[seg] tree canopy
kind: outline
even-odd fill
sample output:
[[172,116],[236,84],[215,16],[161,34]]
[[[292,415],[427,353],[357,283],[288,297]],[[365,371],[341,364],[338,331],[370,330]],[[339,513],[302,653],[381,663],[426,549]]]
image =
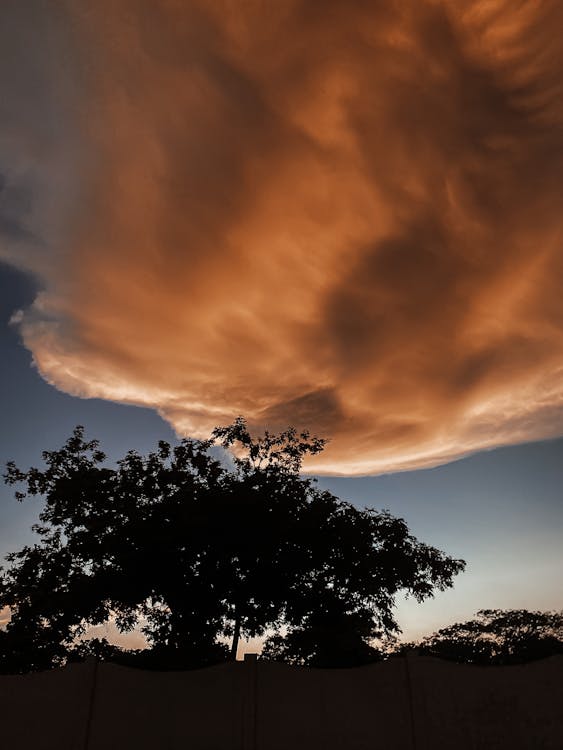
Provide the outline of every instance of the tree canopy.
[[[9,484],[22,486],[15,497],[38,496],[44,501],[37,526],[38,542],[8,556],[9,567],[0,576],[0,607],[9,606],[12,617],[0,640],[0,657],[6,670],[19,671],[48,668],[93,650],[103,656],[116,656],[117,650],[103,641],[81,642],[91,626],[113,619],[123,633],[139,627],[148,639],[149,649],[138,656],[139,664],[183,668],[214,663],[235,656],[239,637],[268,636],[264,652],[272,658],[316,666],[362,664],[379,656],[372,639],[396,634],[399,630],[393,611],[396,596],[402,591],[421,601],[450,586],[465,564],[412,537],[404,520],[385,512],[358,508],[317,487],[314,480],[301,474],[303,458],[323,450],[324,441],[293,429],[253,438],[242,418],[230,425],[215,430],[209,440],[184,439],[174,447],[163,441],[147,457],[130,450],[115,466],[108,465],[97,441],[85,439],[83,428],[77,427],[61,449],[43,452],[44,467],[23,471],[10,462],[4,477]],[[230,450],[230,459],[218,457],[215,446]]]
[[563,612],[546,612],[517,609],[507,610],[489,610],[478,611],[473,619],[444,628],[423,640],[419,645],[420,651],[426,654],[460,662],[484,665],[500,665],[521,663],[557,654],[563,654]]

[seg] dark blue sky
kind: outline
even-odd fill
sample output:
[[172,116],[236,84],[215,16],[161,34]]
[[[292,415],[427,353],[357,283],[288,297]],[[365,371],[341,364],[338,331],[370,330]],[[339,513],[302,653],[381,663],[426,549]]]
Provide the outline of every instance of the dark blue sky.
[[[375,477],[353,478],[319,478],[320,485],[359,505],[388,509],[406,519],[413,532],[422,539],[468,561],[467,572],[458,578],[454,589],[421,606],[410,601],[399,603],[400,620],[409,638],[469,616],[478,609],[492,607],[563,609],[563,546],[561,540],[563,529],[563,439],[487,451],[438,468]],[[56,390],[39,376],[9,319],[16,310],[31,303],[35,291],[31,278],[0,264],[0,407],[3,421],[0,436],[0,461],[14,460],[23,468],[39,462],[41,450],[59,447],[77,423],[85,425],[88,435],[99,438],[105,451],[113,460],[132,448],[146,452],[160,439],[175,440],[172,429],[153,411],[99,400],[74,398]],[[29,528],[36,516],[38,501],[33,499],[20,504],[13,499],[11,487],[0,487],[0,556],[30,540]]]
[[[160,439],[175,439],[172,430],[154,411],[111,403],[96,399],[77,399],[60,392],[45,382],[33,366],[30,353],[23,347],[16,329],[8,323],[13,313],[33,300],[35,286],[30,278],[0,263],[0,405],[2,417],[2,428],[0,434],[0,459],[3,466],[9,459],[24,467],[40,462],[42,450],[60,447],[77,424],[84,424],[90,436],[100,438],[108,455],[117,458],[130,448],[147,451]],[[0,556],[20,545],[35,514],[36,504],[32,501],[20,504],[13,501],[11,488],[1,486],[0,491]]]

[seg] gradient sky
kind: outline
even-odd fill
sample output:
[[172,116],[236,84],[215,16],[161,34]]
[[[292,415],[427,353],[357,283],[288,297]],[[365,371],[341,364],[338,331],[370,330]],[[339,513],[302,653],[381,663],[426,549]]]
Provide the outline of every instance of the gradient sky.
[[[0,34],[0,342],[1,460],[15,459],[23,466],[37,462],[41,449],[59,446],[75,424],[82,423],[114,459],[131,447],[147,450],[161,437],[205,434],[242,413],[256,428],[296,425],[332,438],[327,451],[308,469],[328,474],[320,482],[353,502],[387,508],[406,518],[416,535],[469,562],[454,590],[421,607],[401,603],[400,618],[410,636],[491,606],[562,609],[561,581],[563,386],[563,53],[559,40],[563,8],[556,0],[406,0],[400,3],[354,0],[290,0],[271,4],[253,1],[5,0]],[[33,504],[17,505],[1,490],[0,554],[22,544],[35,511]]]

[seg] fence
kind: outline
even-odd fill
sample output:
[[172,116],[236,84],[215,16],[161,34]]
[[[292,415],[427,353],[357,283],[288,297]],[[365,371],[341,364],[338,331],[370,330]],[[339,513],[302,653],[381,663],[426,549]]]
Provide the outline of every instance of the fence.
[[315,670],[253,660],[188,672],[150,672],[105,664],[87,663],[49,672],[22,676],[0,676],[0,744],[8,748],[43,750],[260,750],[476,750],[563,750],[563,656],[519,666],[490,668],[459,665],[415,655],[355,669]]

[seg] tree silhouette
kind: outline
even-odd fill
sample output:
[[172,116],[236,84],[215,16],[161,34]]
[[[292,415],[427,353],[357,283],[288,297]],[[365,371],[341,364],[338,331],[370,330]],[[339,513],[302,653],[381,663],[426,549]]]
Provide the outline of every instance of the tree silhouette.
[[534,611],[515,609],[513,610],[480,610],[473,620],[443,628],[425,639],[418,646],[420,651],[427,654],[460,662],[479,664],[495,664],[499,665],[521,663],[557,654],[563,654],[563,613]]
[[[25,485],[15,496],[22,501],[27,494],[44,498],[36,543],[8,556],[9,567],[0,577],[0,607],[8,605],[13,615],[0,644],[5,664],[13,671],[47,668],[92,651],[103,657],[118,657],[118,650],[103,641],[76,645],[90,627],[113,618],[122,632],[141,628],[151,647],[136,658],[139,664],[163,668],[200,666],[235,657],[239,639],[275,631],[265,650],[270,656],[298,663],[319,665],[363,663],[377,656],[369,640],[399,631],[392,612],[396,594],[403,590],[422,600],[451,585],[454,576],[464,568],[464,563],[414,539],[403,520],[386,513],[359,509],[316,487],[314,480],[300,475],[303,459],[324,449],[324,441],[293,430],[252,438],[242,418],[229,426],[216,429],[209,440],[184,440],[175,447],[161,441],[156,451],[144,457],[132,451],[109,468],[96,440],[86,440],[79,426],[60,450],[43,452],[45,467],[22,472],[12,463],[7,465],[6,482]],[[233,450],[230,462],[216,457],[214,446]]]

